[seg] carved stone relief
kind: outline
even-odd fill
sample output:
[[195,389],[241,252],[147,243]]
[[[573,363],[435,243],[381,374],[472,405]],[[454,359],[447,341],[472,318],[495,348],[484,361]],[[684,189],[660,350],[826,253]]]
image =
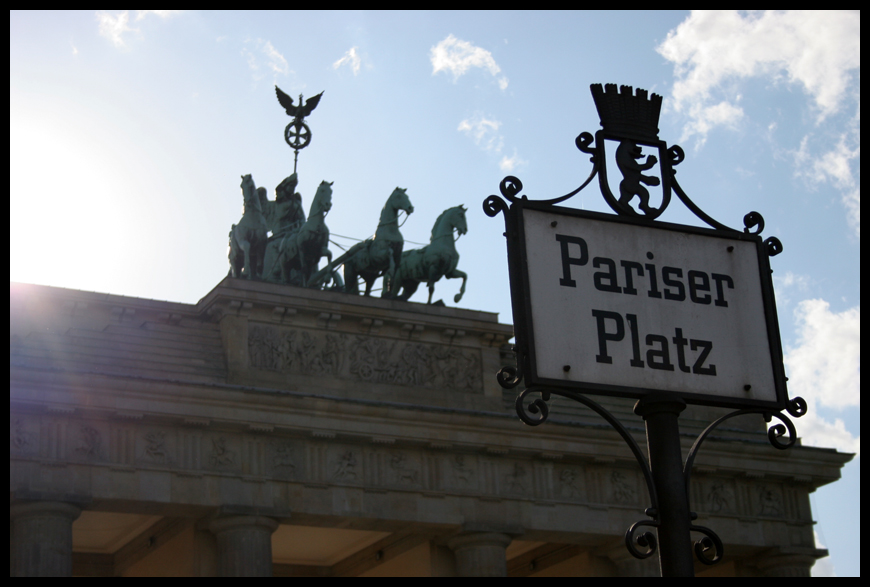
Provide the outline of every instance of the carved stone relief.
[[704,503],[708,512],[715,513],[734,513],[736,506],[734,493],[726,482],[719,481],[715,481],[710,483],[708,491],[704,494]]
[[361,473],[358,469],[359,462],[357,453],[353,450],[346,450],[338,456],[332,468],[332,479],[336,481],[345,482],[356,482],[361,479]]
[[564,498],[574,499],[583,497],[582,484],[582,474],[573,468],[563,468],[559,474],[559,495]]
[[505,477],[505,489],[510,493],[524,495],[528,493],[530,484],[529,474],[526,467],[522,464],[517,462],[513,464],[509,472]]
[[35,451],[35,440],[36,434],[29,430],[28,422],[26,422],[20,418],[16,417],[10,419],[10,449],[16,452],[27,453]]
[[408,459],[404,453],[396,453],[391,456],[390,461],[390,467],[393,472],[395,482],[400,485],[417,485],[419,482],[419,471],[413,463]]
[[[334,441],[334,434],[305,438],[282,438],[245,431],[206,432],[189,426],[175,428],[128,424],[106,427],[99,422],[18,417],[10,417],[10,442],[15,458],[22,459],[28,446],[36,459],[36,447],[47,447],[38,456],[53,461],[107,460],[123,466],[157,468],[196,474],[208,469],[268,479],[302,483],[364,486],[368,491],[417,490],[473,495],[488,499],[528,499],[582,503],[605,508],[610,504],[645,506],[648,499],[641,477],[634,472],[604,464],[587,465],[567,463],[557,465],[533,459],[490,454],[456,453],[407,447],[361,446]],[[790,519],[801,514],[792,510],[792,499],[786,488],[774,482],[757,480],[739,483],[711,474],[697,481],[693,502],[704,512],[721,515],[742,515]]]
[[617,503],[628,504],[636,501],[636,494],[635,490],[626,474],[618,470],[611,471],[610,480],[613,501]]
[[93,427],[87,424],[81,424],[78,429],[79,431],[79,439],[76,447],[74,451],[88,459],[98,459],[103,456],[102,445],[102,435],[100,431]]
[[474,486],[474,479],[475,471],[472,465],[472,457],[461,454],[457,454],[450,459],[452,486],[463,489]]
[[226,437],[223,436],[219,437],[213,437],[211,440],[211,450],[209,454],[209,464],[213,467],[219,468],[235,464],[235,452],[229,449]]
[[782,494],[778,488],[768,485],[762,485],[756,488],[760,504],[760,510],[758,514],[763,516],[782,517],[784,511]]
[[296,449],[293,442],[286,440],[274,441],[270,443],[271,451],[271,457],[270,462],[273,476],[284,479],[292,479],[296,478],[297,460],[299,453]]
[[465,391],[482,391],[479,352],[468,349],[461,349],[440,345],[416,343],[365,336],[334,333],[325,334],[261,325],[250,325],[248,346],[251,365],[256,368],[276,371],[362,380],[368,382],[434,388],[443,387]]
[[164,432],[151,430],[147,432],[142,436],[145,444],[144,449],[144,457],[146,461],[158,464],[165,464],[171,462],[169,451],[166,445],[166,436]]

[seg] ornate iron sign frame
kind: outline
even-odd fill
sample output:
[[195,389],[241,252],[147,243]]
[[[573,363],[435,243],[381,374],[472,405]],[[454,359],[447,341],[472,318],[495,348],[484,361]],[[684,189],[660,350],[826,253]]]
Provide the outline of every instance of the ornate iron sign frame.
[[[514,176],[506,176],[499,185],[503,199],[493,194],[483,201],[484,212],[491,217],[504,213],[518,366],[502,368],[496,376],[501,387],[512,390],[525,380],[526,388],[517,395],[516,410],[522,422],[534,426],[546,421],[549,411],[547,402],[553,394],[573,399],[600,414],[626,442],[639,463],[646,481],[652,505],[644,513],[652,519],[635,522],[625,533],[625,545],[635,558],[647,558],[659,551],[663,576],[692,576],[691,550],[701,563],[711,565],[721,561],[725,548],[713,530],[692,523],[698,516],[689,510],[689,483],[693,462],[704,439],[725,420],[747,414],[761,414],[768,423],[775,417],[782,423],[769,426],[768,439],[775,448],[784,450],[796,444],[796,428],[782,410],[797,418],[805,414],[808,407],[802,397],[788,398],[769,259],[783,251],[781,242],[775,237],[761,238],[765,220],[756,211],[744,215],[742,232],[720,223],[703,212],[685,193],[676,178],[675,167],[686,158],[679,145],[669,146],[658,138],[658,122],[662,97],[639,89],[634,95],[631,87],[593,84],[591,88],[603,128],[594,135],[583,131],[574,142],[580,151],[589,155],[593,166],[589,176],[576,190],[557,198],[536,202],[521,194],[523,183]],[[523,214],[526,209],[570,216],[753,243],[757,254],[761,294],[772,363],[776,400],[764,401],[679,394],[661,390],[597,384],[593,382],[567,383],[563,380],[540,377],[536,370]],[[688,402],[738,409],[712,422],[697,439],[682,464],[677,418]],[[649,462],[628,430],[604,407],[579,392],[640,398],[634,409],[646,422]],[[659,155],[634,164],[631,178],[621,169],[626,180],[620,184],[620,198],[615,197],[607,180],[605,144],[607,140],[618,141],[624,155],[630,151],[634,160],[641,158],[638,146],[656,149]],[[597,175],[605,200],[617,216],[557,207],[584,189]],[[655,221],[669,205],[672,191],[710,229]],[[662,187],[661,205],[657,208],[649,206],[649,192],[641,184]],[[659,163],[661,180],[639,173]],[[704,534],[690,549],[689,532]],[[635,197],[640,197],[640,213],[628,204]],[[657,528],[659,537],[649,531],[636,534],[642,526]],[[540,394],[540,398],[529,400],[529,394]]]
[[[773,383],[776,400],[770,401],[696,393],[678,392],[687,403],[739,409],[744,408],[764,408],[778,411],[786,408],[788,399],[779,331],[769,261],[769,249],[759,235],[658,222],[653,223],[645,218],[620,216],[572,209],[520,198],[515,200],[509,211],[516,238],[508,238],[508,256],[517,260],[510,264],[510,272],[518,367],[527,386],[569,390],[600,395],[610,395],[637,398],[662,389],[602,384],[591,381],[576,382],[545,376],[539,373],[539,347],[536,343],[531,281],[526,243],[526,211],[539,211],[565,217],[585,219],[723,239],[723,249],[736,241],[750,242],[755,246],[767,338],[773,374]],[[751,387],[747,383],[746,392]]]

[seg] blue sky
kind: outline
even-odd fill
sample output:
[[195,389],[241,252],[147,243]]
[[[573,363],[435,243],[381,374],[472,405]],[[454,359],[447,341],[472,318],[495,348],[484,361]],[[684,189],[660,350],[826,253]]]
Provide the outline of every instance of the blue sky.
[[[444,208],[465,204],[470,232],[456,243],[469,283],[460,307],[498,311],[504,323],[512,320],[502,221],[484,216],[480,204],[507,174],[519,176],[530,199],[554,198],[575,189],[589,175],[588,157],[576,150],[573,139],[582,131],[596,132],[600,124],[588,89],[591,83],[628,84],[664,95],[659,137],[683,147],[687,157],[678,169],[681,186],[706,213],[728,226],[741,227],[743,215],[755,209],[766,218],[765,236],[778,236],[785,251],[771,260],[791,395],[807,398],[811,413],[795,422],[805,444],[860,452],[860,147],[860,13],[705,12],[533,13],[212,13],[148,11],[10,13],[10,280],[149,298],[195,303],[227,274],[227,232],[241,215],[240,175],[249,173],[270,191],[292,171],[293,153],[282,138],[288,118],[274,96],[275,83],[291,96],[325,94],[307,121],[314,137],[299,157],[299,187],[306,209],[320,180],[334,181],[333,208],[326,221],[333,234],[362,239],[373,234],[382,205],[395,186],[405,187],[416,209],[401,229],[407,241],[427,243],[433,221]],[[833,555],[816,565],[814,574],[859,575],[859,455],[843,471],[844,479],[813,494],[818,539]],[[610,211],[593,184],[571,201],[586,210]],[[697,225],[701,222],[674,201],[660,220]],[[434,295],[451,305],[459,281],[440,281]],[[425,287],[411,299],[426,302]]]

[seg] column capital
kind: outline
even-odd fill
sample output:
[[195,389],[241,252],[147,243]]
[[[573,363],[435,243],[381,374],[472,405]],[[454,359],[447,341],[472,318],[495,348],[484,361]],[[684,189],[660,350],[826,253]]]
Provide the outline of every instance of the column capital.
[[13,522],[17,519],[29,517],[50,515],[53,516],[60,516],[68,518],[71,522],[75,520],[81,515],[82,509],[75,505],[68,503],[56,501],[26,501],[22,502],[14,502],[10,504],[10,517]]
[[497,532],[468,532],[450,538],[447,543],[449,548],[454,551],[456,562],[457,576],[469,576],[490,577],[507,576],[506,549],[512,540],[510,535]]
[[229,530],[251,527],[261,527],[266,530],[271,534],[278,528],[279,523],[270,517],[258,516],[231,515],[232,516],[221,516],[211,521],[208,525],[208,529],[212,532],[216,534]]
[[11,535],[10,572],[11,576],[72,576],[72,522],[80,516],[82,509],[72,504],[54,501],[11,502],[10,507]]
[[278,528],[279,522],[269,517],[254,515],[228,515],[216,518],[208,524],[208,529],[216,535],[218,550],[218,576],[248,577],[272,577],[272,559],[271,534]]
[[448,547],[454,551],[471,546],[500,546],[505,549],[511,543],[512,539],[509,535],[495,532],[467,532],[450,538],[447,542]]

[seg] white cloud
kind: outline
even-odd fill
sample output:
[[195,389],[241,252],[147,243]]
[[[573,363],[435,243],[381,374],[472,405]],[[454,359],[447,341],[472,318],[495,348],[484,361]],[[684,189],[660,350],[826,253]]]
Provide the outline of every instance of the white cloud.
[[809,276],[796,274],[788,270],[783,276],[776,273],[773,274],[773,279],[777,304],[782,308],[791,304],[795,296],[805,297],[811,283]]
[[831,422],[824,419],[818,413],[819,407],[837,410],[860,407],[860,306],[837,313],[832,312],[828,303],[820,299],[809,299],[799,303],[794,313],[798,330],[798,342],[796,346],[786,349],[784,361],[789,379],[789,392],[792,397],[801,396],[808,402],[809,412],[797,422],[799,435],[803,438],[806,445],[833,447],[849,452],[860,452],[860,436],[856,437],[846,429],[843,421],[838,418]]
[[133,29],[128,26],[129,20],[129,11],[125,11],[115,16],[102,12],[97,12],[96,15],[99,25],[99,34],[111,40],[116,47],[122,47],[126,45],[121,35],[130,32],[139,32],[138,29]]
[[503,136],[497,131],[502,124],[500,121],[487,119],[479,114],[470,119],[463,120],[459,125],[457,130],[464,132],[469,136],[473,138],[476,144],[485,150],[500,153],[503,146]]
[[519,157],[515,149],[512,157],[503,156],[499,164],[501,170],[505,173],[511,173],[518,167],[525,165],[527,162]]
[[854,71],[860,67],[860,13],[854,12],[821,11],[763,12],[739,13],[735,11],[693,11],[690,16],[668,35],[656,51],[675,64],[676,82],[673,89],[673,109],[678,112],[687,110],[691,119],[683,135],[701,134],[701,140],[714,125],[733,123],[738,108],[727,100],[717,104],[718,116],[709,112],[714,90],[732,92],[735,81],[756,76],[784,76],[790,82],[799,84],[812,99],[820,120],[837,111],[847,92]]
[[[272,71],[274,75],[281,74],[286,75],[291,72],[287,61],[284,57],[269,41],[260,39],[253,40],[247,39],[241,52],[245,57],[249,67],[254,73],[254,78],[258,81],[264,78],[264,74],[259,73],[261,68],[261,58],[264,62],[264,67]],[[248,48],[249,44],[253,44],[253,50]]]
[[[476,145],[485,151],[500,156],[504,147],[504,136],[498,131],[503,123],[494,119],[489,119],[478,113],[472,117],[461,121],[457,129],[473,139]],[[519,157],[515,149],[511,158],[504,154],[499,162],[500,169],[505,173],[509,173],[528,162]]]
[[860,169],[860,128],[857,114],[850,124],[850,128],[839,136],[837,144],[821,155],[816,155],[810,152],[811,135],[807,135],[802,139],[799,149],[794,155],[797,176],[815,183],[831,182],[842,192],[842,201],[846,209],[848,222],[855,232],[856,236],[860,236],[860,181],[856,174]]
[[[687,117],[680,141],[696,138],[696,148],[703,146],[708,133],[715,127],[735,127],[747,117],[739,104],[741,83],[751,78],[762,78],[798,86],[805,93],[819,123],[841,109],[847,99],[859,102],[860,40],[860,13],[856,11],[771,11],[742,13],[734,11],[695,11],[671,32],[655,50],[674,64],[675,81],[671,100],[666,102],[666,107]],[[830,182],[840,190],[849,225],[860,237],[860,182],[857,175],[860,164],[860,106],[835,146],[825,138],[804,139],[795,157],[796,174],[817,183]],[[767,123],[769,136],[776,127],[775,123]]]
[[[486,68],[495,78],[501,71],[490,52],[480,47],[476,47],[469,42],[460,40],[450,34],[446,38],[430,49],[430,59],[433,66],[433,76],[441,71],[449,71],[453,73],[454,83],[472,67]],[[502,75],[497,81],[500,89],[505,90],[508,85],[508,78]]]
[[150,14],[153,15],[158,16],[163,19],[166,19],[170,17],[181,13],[183,11],[177,10],[138,10],[136,18],[137,21],[143,19]]
[[[111,40],[116,47],[124,47],[125,43],[122,37],[125,33],[140,33],[139,29],[130,28],[128,25],[129,21],[129,11],[125,11],[114,16],[104,12],[97,12],[96,14],[99,25],[99,34]],[[150,14],[158,16],[164,20],[181,12],[176,10],[143,10],[137,11],[135,20],[140,21]]]
[[744,113],[742,109],[727,102],[723,101],[718,104],[711,106],[705,106],[699,103],[691,105],[689,113],[690,121],[685,126],[680,140],[684,141],[696,134],[700,137],[696,143],[696,150],[701,148],[706,140],[706,136],[711,129],[720,125],[734,128],[743,117]]
[[350,49],[338,60],[333,64],[333,68],[337,69],[342,65],[346,63],[350,65],[354,75],[358,74],[360,67],[361,60],[357,52],[357,47],[355,46]]
[[262,51],[266,57],[267,61],[267,65],[271,68],[274,73],[280,73],[286,75],[289,71],[288,61],[279,53],[269,41],[263,41],[261,47]]

